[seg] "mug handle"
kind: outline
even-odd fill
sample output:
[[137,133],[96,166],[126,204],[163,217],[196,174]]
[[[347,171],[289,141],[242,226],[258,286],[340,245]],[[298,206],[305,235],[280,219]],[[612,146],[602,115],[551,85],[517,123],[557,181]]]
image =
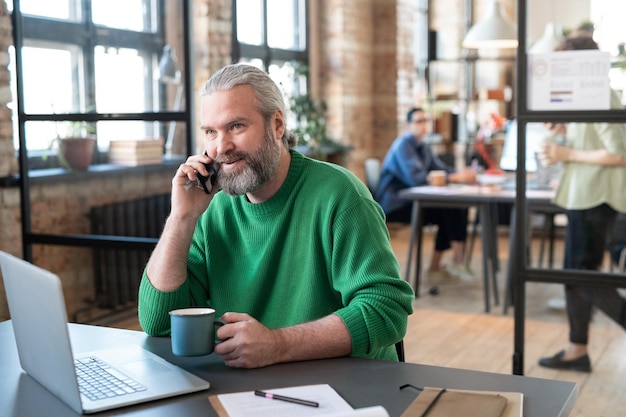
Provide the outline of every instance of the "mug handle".
[[214,325],[216,328],[214,340],[215,340],[215,344],[218,344],[222,342],[221,340],[217,338],[217,328],[221,327],[227,323],[222,320],[223,319],[215,319],[214,324]]

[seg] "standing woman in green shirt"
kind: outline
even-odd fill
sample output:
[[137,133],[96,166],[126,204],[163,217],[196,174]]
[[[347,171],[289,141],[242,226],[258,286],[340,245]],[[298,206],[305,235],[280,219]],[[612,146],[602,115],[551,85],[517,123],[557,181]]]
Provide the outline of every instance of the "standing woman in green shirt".
[[[564,269],[598,270],[603,262],[607,239],[618,212],[626,213],[626,129],[623,124],[595,123],[570,123],[553,126],[553,132],[564,137],[566,143],[562,146],[553,144],[545,145],[539,157],[542,161],[549,164],[563,162],[564,168],[554,200],[555,204],[566,209],[568,222],[566,227]],[[587,349],[592,307],[596,306],[621,326],[626,328],[626,300],[620,296],[616,288],[572,285],[567,284],[565,290],[567,311],[570,328],[569,345],[552,357],[540,359],[539,364],[543,367],[591,372],[591,365]],[[557,50],[599,49],[597,45],[588,35],[565,39]],[[611,107],[615,109],[623,108],[617,95],[612,92]]]

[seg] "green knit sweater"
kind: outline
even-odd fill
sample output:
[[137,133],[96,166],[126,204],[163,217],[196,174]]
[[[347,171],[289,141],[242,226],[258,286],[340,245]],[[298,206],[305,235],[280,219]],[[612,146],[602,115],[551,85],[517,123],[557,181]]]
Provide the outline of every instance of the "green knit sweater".
[[400,277],[399,265],[392,251],[383,213],[362,182],[347,170],[338,166],[309,159],[292,150],[292,161],[285,183],[273,197],[260,204],[251,204],[245,196],[233,197],[221,192],[215,195],[206,212],[199,218],[190,248],[186,283],[173,292],[161,292],[152,287],[144,271],[139,293],[139,316],[142,327],[149,335],[165,335],[169,333],[169,310],[188,306],[209,306],[215,309],[218,316],[226,312],[246,312],[269,328],[278,328],[311,321],[335,312],[345,322],[352,339],[352,355],[383,359],[397,359],[393,344],[405,336],[408,314],[412,313],[413,291]]

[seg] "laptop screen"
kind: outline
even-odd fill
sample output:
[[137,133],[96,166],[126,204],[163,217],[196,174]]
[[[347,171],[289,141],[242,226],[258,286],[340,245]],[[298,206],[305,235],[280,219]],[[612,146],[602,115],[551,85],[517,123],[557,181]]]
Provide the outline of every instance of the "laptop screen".
[[[526,146],[525,167],[527,172],[535,172],[537,169],[535,154],[540,144],[549,133],[542,123],[526,123]],[[516,120],[512,120],[508,123],[500,163],[500,169],[507,171],[515,171],[517,168],[517,124]]]

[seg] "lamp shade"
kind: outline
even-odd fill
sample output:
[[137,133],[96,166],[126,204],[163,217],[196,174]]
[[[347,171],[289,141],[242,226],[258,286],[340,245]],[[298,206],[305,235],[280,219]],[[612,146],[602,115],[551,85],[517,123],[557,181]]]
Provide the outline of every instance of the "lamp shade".
[[514,48],[518,46],[517,33],[517,29],[515,25],[503,17],[501,11],[501,7],[499,1],[493,0],[490,6],[489,12],[485,18],[477,23],[469,30],[462,43],[462,47],[471,49],[486,48],[494,48],[498,49],[507,48]]
[[172,48],[168,45],[164,45],[162,56],[159,63],[159,80],[166,83],[176,83],[180,82],[181,74],[177,67],[176,60]]
[[546,26],[542,37],[537,40],[532,46],[529,50],[529,53],[545,53],[554,51],[556,47],[562,39],[563,35],[562,29],[559,25],[552,22],[548,22]]

